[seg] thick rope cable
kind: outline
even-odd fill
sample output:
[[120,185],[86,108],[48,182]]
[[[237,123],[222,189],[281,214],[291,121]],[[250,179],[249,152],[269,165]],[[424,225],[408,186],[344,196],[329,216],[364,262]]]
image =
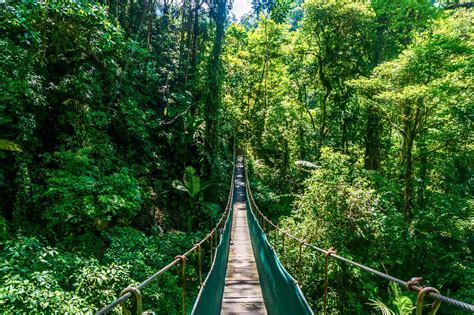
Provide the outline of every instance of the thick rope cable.
[[[245,179],[248,192],[247,197],[252,211],[256,211],[260,217],[269,224],[277,231],[302,244],[306,247],[317,251],[325,255],[330,253],[330,257],[350,265],[357,267],[389,281],[396,283],[414,292],[418,292],[422,290],[423,286],[412,285],[407,281],[402,280],[385,273],[364,265],[353,261],[324,249],[311,244],[297,237],[282,229],[266,217],[260,210],[256,204],[249,184],[246,166],[245,168]],[[469,311],[474,312],[474,305],[448,297],[435,292],[428,292],[427,295],[428,296],[435,300],[442,301],[462,309]]]

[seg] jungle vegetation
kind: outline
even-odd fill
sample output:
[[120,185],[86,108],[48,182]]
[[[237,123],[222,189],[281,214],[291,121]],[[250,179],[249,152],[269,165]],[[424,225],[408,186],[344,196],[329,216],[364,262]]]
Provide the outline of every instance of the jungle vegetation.
[[[230,0],[79,0],[22,0],[0,2],[0,313],[87,313],[112,301],[128,284],[139,283],[202,238],[219,217],[226,200],[231,175],[234,140],[247,155],[251,185],[260,208],[286,230],[323,248],[335,247],[339,254],[406,280],[417,275],[447,296],[474,303],[474,265],[473,261],[474,159],[474,12],[469,1],[441,2],[425,0],[294,0],[252,0],[253,11],[236,21]],[[329,273],[331,314],[411,314],[415,296],[359,270],[336,264]],[[145,309],[171,315],[180,312],[181,291],[177,274],[168,272],[144,291]],[[305,251],[302,278],[297,280],[314,311],[321,310],[323,291],[323,259]],[[192,264],[188,264],[189,300],[196,296],[198,281]],[[290,272],[294,270],[295,248],[279,256]],[[303,168],[296,160],[312,161],[317,168]],[[457,311],[443,305],[439,313],[453,314]]]

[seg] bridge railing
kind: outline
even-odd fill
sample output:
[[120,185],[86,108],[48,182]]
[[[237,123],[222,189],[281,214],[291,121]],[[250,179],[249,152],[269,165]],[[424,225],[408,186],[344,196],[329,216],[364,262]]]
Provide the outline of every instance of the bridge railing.
[[126,304],[127,300],[133,297],[135,306],[134,314],[142,314],[142,298],[141,291],[147,286],[158,278],[163,274],[176,266],[177,268],[181,263],[182,311],[182,315],[187,314],[186,286],[187,282],[186,271],[186,261],[192,254],[197,255],[198,262],[197,275],[199,279],[200,286],[203,285],[202,258],[202,248],[205,243],[209,243],[210,249],[210,261],[214,263],[215,250],[221,237],[222,231],[229,215],[233,200],[235,171],[235,148],[234,151],[234,164],[230,188],[226,207],[224,212],[215,226],[200,242],[195,244],[191,249],[181,255],[176,256],[174,260],[138,285],[125,288],[120,294],[118,298],[98,311],[95,315],[105,314],[120,304],[125,315],[131,313]]
[[[245,171],[245,179],[247,192],[247,197],[253,212],[259,222],[260,226],[267,235],[272,228],[276,233],[281,235],[281,250],[284,256],[285,250],[285,243],[286,239],[295,241],[298,245],[298,252],[296,266],[296,272],[295,279],[299,279],[302,273],[303,247],[312,250],[324,255],[324,288],[323,311],[327,315],[328,277],[328,272],[329,260],[333,259],[366,271],[374,275],[399,285],[413,292],[418,293],[417,297],[416,314],[421,315],[423,310],[423,303],[425,295],[431,298],[435,301],[431,307],[431,314],[435,314],[442,302],[450,304],[456,307],[467,311],[474,312],[474,305],[445,296],[440,294],[438,290],[432,287],[425,287],[420,284],[422,278],[418,277],[414,277],[407,281],[402,280],[380,271],[356,262],[342,256],[336,254],[336,250],[332,247],[328,249],[321,248],[309,243],[304,240],[297,237],[286,231],[270,220],[258,207],[254,200],[249,181],[248,176],[246,159],[244,159]],[[274,238],[274,243],[273,247],[275,248],[276,243]]]

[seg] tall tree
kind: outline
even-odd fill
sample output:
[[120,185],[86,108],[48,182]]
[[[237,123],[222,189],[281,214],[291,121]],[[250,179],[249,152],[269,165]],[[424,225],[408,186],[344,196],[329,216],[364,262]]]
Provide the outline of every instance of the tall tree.
[[204,104],[205,138],[205,146],[208,162],[207,170],[213,175],[217,175],[218,168],[219,146],[219,135],[221,96],[222,74],[221,55],[228,10],[228,4],[227,0],[217,0],[212,3],[210,10],[210,14],[215,24],[215,30],[213,46],[207,65],[207,79],[203,100]]
[[[324,145],[331,128],[336,129],[332,131],[333,141],[338,142],[342,150],[346,150],[348,140],[347,136],[348,120],[348,105],[350,93],[344,81],[369,71],[369,54],[373,41],[371,37],[373,26],[372,21],[374,14],[370,7],[366,4],[347,1],[331,2],[325,2],[316,0],[305,3],[305,14],[303,24],[303,35],[307,37],[310,49],[307,53],[313,55],[313,75],[318,79],[314,81],[314,89],[319,95],[319,128],[318,151]],[[336,115],[341,123],[332,126],[328,125],[329,115]]]
[[[411,222],[414,215],[415,162],[426,161],[427,147],[426,139],[434,128],[444,129],[439,123],[439,119],[451,119],[446,107],[449,97],[455,97],[459,92],[458,85],[469,85],[469,57],[472,53],[472,44],[464,41],[463,37],[468,36],[468,28],[453,31],[454,26],[465,22],[449,19],[450,27],[444,28],[439,26],[431,35],[427,34],[418,42],[413,44],[398,57],[392,61],[384,63],[375,69],[372,79],[362,79],[355,81],[364,92],[373,100],[382,116],[389,125],[394,128],[401,138],[400,157],[399,161],[400,173],[400,180],[403,186],[403,209],[406,222]],[[446,146],[454,140],[445,140],[441,143],[433,150],[438,150]],[[426,165],[422,165],[422,177],[426,179]],[[459,106],[464,106],[466,100],[459,101]],[[450,82],[449,78],[455,76],[456,82]],[[454,132],[449,130],[448,123],[446,132]]]
[[[435,16],[436,10],[428,0],[414,1],[410,2],[400,1],[373,0],[371,3],[376,15],[375,18],[375,36],[373,50],[370,63],[372,68],[373,67],[396,56],[402,49],[411,43],[416,31],[423,31],[430,26],[429,20]],[[382,123],[380,114],[376,108],[369,102],[365,108],[367,119],[365,134],[365,168],[371,170],[378,170],[380,166],[382,139]]]

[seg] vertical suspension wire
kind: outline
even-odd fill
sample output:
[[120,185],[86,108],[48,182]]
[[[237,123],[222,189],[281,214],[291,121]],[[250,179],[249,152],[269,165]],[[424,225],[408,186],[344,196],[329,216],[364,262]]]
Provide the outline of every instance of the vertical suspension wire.
[[299,251],[298,266],[298,270],[297,272],[298,276],[298,280],[302,279],[301,278],[302,272],[302,257],[303,243],[299,243]]
[[181,276],[182,296],[182,315],[186,315],[186,285],[187,281],[186,274],[186,263],[187,257],[184,255],[179,255],[175,257],[175,259],[179,259],[181,263]]
[[327,314],[327,310],[328,292],[328,268],[329,260],[330,256],[336,253],[334,249],[334,248],[331,247],[327,252],[325,255],[324,274],[324,307],[323,305],[324,313],[325,315]]
[[199,281],[199,287],[202,287],[203,282],[202,279],[202,251],[200,243],[196,244],[192,247],[196,247],[197,249],[196,253],[198,257],[198,263],[197,261],[198,267],[197,269]]
[[213,235],[214,231],[215,230],[211,231],[209,240],[210,242],[210,261],[212,265],[213,259]]

